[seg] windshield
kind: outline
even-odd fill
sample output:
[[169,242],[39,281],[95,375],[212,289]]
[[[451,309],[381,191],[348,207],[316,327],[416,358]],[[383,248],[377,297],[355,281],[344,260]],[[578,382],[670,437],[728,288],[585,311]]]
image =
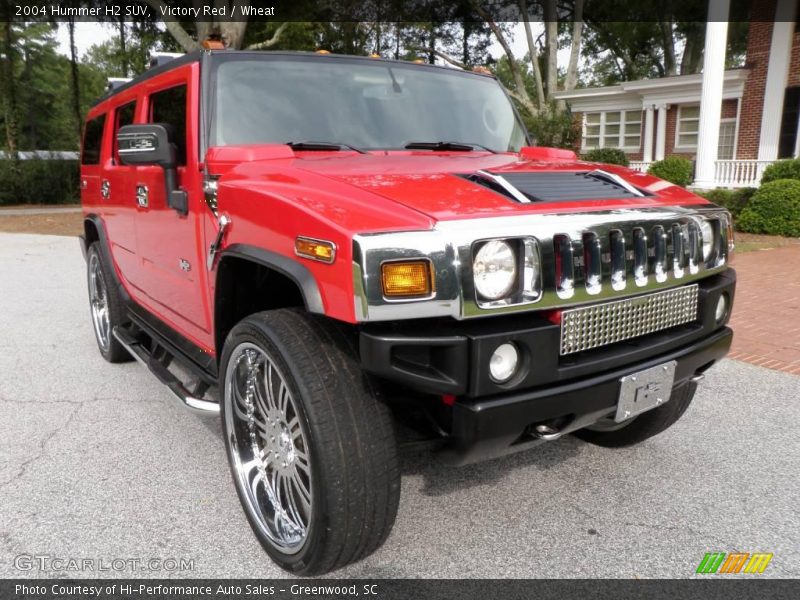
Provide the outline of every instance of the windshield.
[[461,142],[499,151],[517,151],[526,143],[524,130],[503,90],[495,80],[458,71],[409,64],[322,57],[240,56],[234,59],[220,60],[217,67],[210,145],[221,145],[309,141],[337,143],[363,149],[401,149],[411,142]]

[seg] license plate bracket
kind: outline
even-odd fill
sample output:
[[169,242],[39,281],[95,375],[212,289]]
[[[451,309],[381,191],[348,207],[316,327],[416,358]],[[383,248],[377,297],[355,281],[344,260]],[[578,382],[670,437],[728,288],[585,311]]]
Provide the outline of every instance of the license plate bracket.
[[620,391],[614,420],[618,423],[625,421],[659,406],[669,401],[673,387],[677,362],[671,361],[666,363],[625,376],[620,379]]

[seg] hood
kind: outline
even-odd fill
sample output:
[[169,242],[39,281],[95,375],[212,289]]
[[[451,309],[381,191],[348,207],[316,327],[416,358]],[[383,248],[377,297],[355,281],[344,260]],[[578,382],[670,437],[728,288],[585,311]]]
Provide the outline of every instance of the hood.
[[[302,171],[313,179],[321,177],[376,195],[438,220],[447,220],[520,214],[607,210],[707,203],[704,199],[660,179],[616,165],[604,165],[577,160],[571,152],[555,151],[538,153],[529,148],[518,154],[507,153],[410,151],[357,153],[353,152],[293,152],[287,149],[276,156],[284,173],[292,169],[302,180]],[[265,162],[275,163],[256,152],[253,157],[254,163]]]

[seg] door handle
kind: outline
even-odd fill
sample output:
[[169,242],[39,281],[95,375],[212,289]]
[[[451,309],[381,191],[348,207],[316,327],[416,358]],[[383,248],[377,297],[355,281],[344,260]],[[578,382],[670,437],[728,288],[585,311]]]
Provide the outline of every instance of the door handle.
[[137,205],[141,208],[147,208],[149,205],[149,191],[147,186],[142,184],[137,184],[136,189],[136,195]]
[[102,199],[107,200],[110,198],[110,182],[104,179],[101,183],[101,187],[100,191]]

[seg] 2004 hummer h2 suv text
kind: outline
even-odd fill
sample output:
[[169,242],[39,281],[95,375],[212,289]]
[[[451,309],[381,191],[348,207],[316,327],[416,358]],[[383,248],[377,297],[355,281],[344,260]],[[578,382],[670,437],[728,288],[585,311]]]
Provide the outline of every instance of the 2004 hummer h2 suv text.
[[727,353],[733,333],[727,327],[736,277],[728,265],[732,242],[730,214],[682,188],[626,168],[582,162],[570,151],[533,146],[502,86],[492,76],[431,65],[309,53],[202,51],[172,60],[111,91],[90,110],[85,128],[81,173],[91,314],[100,351],[110,363],[138,358],[187,408],[219,414],[234,484],[251,527],[273,561],[298,574],[321,574],[362,558],[380,546],[393,527],[400,491],[397,440],[432,441],[432,458],[462,464],[526,449],[569,433],[609,448],[641,442],[671,426],[687,409],[703,372]]

